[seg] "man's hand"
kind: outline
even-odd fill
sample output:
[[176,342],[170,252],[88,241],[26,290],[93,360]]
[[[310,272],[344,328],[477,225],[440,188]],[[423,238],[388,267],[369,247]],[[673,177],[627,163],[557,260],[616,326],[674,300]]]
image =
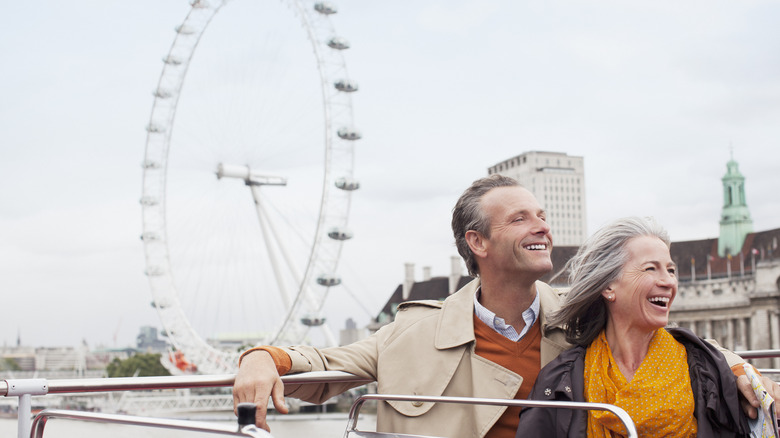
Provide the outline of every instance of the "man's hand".
[[[741,393],[740,402],[745,413],[752,419],[757,418],[760,403],[750,383],[749,379],[746,375],[742,375],[737,378],[737,387]],[[780,385],[769,378],[765,376],[760,376],[761,382],[768,393],[775,401],[775,409],[776,415],[780,416]]]
[[270,432],[270,428],[266,421],[268,400],[270,396],[276,411],[286,415],[289,411],[284,402],[284,385],[278,373],[274,362],[270,354],[266,351],[258,350],[244,356],[234,382],[233,391],[234,413],[236,413],[238,403],[249,402],[257,404],[256,421],[256,426]]

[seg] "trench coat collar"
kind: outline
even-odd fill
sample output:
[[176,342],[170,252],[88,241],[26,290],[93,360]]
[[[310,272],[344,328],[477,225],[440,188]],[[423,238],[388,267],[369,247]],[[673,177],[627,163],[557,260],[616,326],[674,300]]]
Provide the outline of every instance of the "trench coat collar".
[[[473,322],[474,308],[474,296],[480,285],[480,279],[476,278],[463,287],[444,301],[436,329],[435,346],[438,350],[453,348],[475,341]],[[544,332],[546,326],[545,312],[553,311],[559,309],[559,295],[547,284],[537,281],[535,285],[540,298],[540,314],[538,322],[542,324],[541,328]]]

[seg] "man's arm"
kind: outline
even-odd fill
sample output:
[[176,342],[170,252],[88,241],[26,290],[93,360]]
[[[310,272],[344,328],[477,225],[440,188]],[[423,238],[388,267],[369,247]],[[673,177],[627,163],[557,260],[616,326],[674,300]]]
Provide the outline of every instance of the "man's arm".
[[[742,396],[740,400],[743,410],[751,419],[757,418],[760,403],[753,389],[749,379],[742,370],[741,374],[735,370],[736,366],[731,368],[737,376],[737,386]],[[761,383],[775,402],[775,414],[780,417],[780,385],[776,382],[766,376],[760,375]]]
[[[724,355],[729,365],[737,378],[737,386],[741,395],[740,402],[744,411],[751,419],[755,419],[758,414],[757,408],[761,405],[741,365],[746,361],[733,352],[722,347],[714,339],[706,339],[706,341],[717,347],[720,352]],[[768,377],[761,375],[760,378],[762,384],[772,398],[777,401],[780,397],[780,385]],[[780,400],[775,406],[776,415],[780,416]]]

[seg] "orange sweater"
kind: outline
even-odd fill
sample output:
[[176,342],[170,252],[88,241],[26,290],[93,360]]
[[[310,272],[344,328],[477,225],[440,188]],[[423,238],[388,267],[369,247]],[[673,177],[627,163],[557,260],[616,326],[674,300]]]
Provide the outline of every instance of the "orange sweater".
[[[514,399],[527,399],[540,370],[541,356],[540,350],[541,342],[540,322],[535,323],[524,337],[517,342],[512,341],[498,333],[484,323],[475,314],[474,319],[474,329],[476,340],[475,350],[476,354],[522,376],[523,381]],[[509,407],[499,419],[487,434],[487,438],[511,438],[515,437],[519,419],[520,407]]]

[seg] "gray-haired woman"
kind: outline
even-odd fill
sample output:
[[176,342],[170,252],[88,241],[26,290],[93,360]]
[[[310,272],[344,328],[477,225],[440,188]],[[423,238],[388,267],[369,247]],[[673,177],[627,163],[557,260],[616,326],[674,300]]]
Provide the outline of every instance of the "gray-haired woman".
[[[747,419],[740,408],[734,375],[720,351],[685,329],[667,329],[670,307],[677,293],[676,267],[670,256],[670,241],[667,232],[651,219],[631,217],[617,220],[598,231],[584,243],[569,264],[571,289],[561,309],[548,320],[549,325],[563,326],[569,342],[578,346],[561,355],[542,370],[530,395],[531,399],[599,402],[616,405],[629,412],[641,437],[682,436],[749,436]],[[616,416],[605,411],[579,411],[564,409],[527,408],[521,412],[518,436],[612,437],[626,435],[626,430]]]

